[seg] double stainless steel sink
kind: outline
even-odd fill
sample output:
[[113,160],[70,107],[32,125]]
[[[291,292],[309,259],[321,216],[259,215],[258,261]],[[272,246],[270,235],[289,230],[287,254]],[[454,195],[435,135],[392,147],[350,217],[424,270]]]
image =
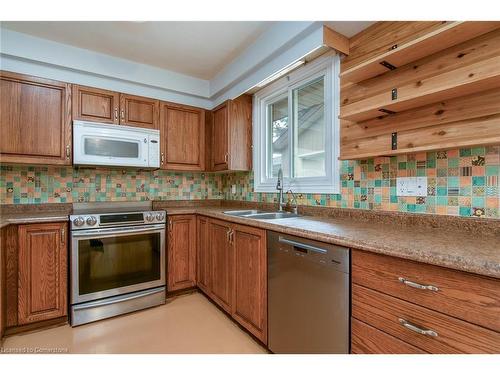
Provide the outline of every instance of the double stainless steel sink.
[[299,217],[300,215],[293,213],[282,211],[274,212],[270,212],[258,210],[235,210],[233,211],[225,211],[224,214],[232,216],[241,217],[260,220],[268,220],[290,218]]

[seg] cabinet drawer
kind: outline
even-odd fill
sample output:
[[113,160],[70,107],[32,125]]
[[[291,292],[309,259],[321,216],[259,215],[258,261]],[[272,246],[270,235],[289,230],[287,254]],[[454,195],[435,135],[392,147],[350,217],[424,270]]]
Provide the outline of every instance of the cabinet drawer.
[[[352,254],[352,282],[402,299],[482,326],[500,332],[500,280],[476,275],[440,267],[393,257],[354,250]],[[426,288],[420,290],[419,285]]]
[[[399,339],[430,353],[500,353],[500,333],[495,332],[466,322],[384,294],[355,284],[352,287],[352,316]],[[425,334],[417,332],[417,328],[428,331]],[[402,324],[406,322],[406,326]]]
[[418,348],[404,342],[394,337],[358,320],[353,318],[351,321],[351,352],[354,354],[426,354],[426,352]]

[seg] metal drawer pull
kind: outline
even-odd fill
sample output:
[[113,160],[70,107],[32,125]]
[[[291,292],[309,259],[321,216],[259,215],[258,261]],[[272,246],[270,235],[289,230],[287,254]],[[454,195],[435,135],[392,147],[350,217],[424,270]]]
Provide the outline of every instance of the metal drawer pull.
[[436,287],[432,285],[424,285],[413,282],[406,279],[402,277],[399,277],[398,280],[408,286],[419,289],[426,290],[437,291],[440,290]]
[[433,337],[437,337],[438,336],[437,332],[433,331],[433,330],[421,328],[414,325],[405,320],[405,319],[400,318],[398,319],[401,324],[401,325],[410,330],[420,334]]

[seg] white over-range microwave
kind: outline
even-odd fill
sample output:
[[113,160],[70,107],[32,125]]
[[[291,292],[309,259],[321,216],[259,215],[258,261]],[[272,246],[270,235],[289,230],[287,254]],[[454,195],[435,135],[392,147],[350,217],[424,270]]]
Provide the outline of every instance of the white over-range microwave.
[[75,120],[73,123],[73,138],[74,156],[73,163],[76,165],[95,166],[111,166],[128,167],[151,168],[159,168],[160,164],[160,139],[159,130],[141,128],[118,125]]

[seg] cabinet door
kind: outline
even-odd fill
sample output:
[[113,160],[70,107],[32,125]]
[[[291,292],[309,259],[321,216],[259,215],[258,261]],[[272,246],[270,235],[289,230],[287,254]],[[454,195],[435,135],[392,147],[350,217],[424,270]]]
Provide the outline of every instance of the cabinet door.
[[251,227],[239,225],[234,225],[233,233],[231,237],[234,249],[234,269],[235,279],[233,293],[233,301],[232,316],[241,324],[264,343],[267,344],[267,265],[266,232],[263,230]]
[[0,152],[3,163],[17,163],[67,165],[71,165],[71,99],[70,84],[23,75],[5,72],[0,72]]
[[187,288],[195,286],[196,282],[196,219],[195,215],[173,215],[168,218],[169,228],[168,255],[167,265],[168,281],[167,290],[172,291]]
[[197,247],[197,286],[202,290],[209,295],[211,295],[211,266],[210,249],[209,226],[209,219],[205,217],[197,217],[197,240],[198,238]]
[[213,111],[212,146],[212,171],[228,170],[228,129],[229,103],[225,103]]
[[233,287],[234,267],[234,260],[232,248],[229,241],[229,235],[231,228],[229,223],[220,220],[210,219],[209,222],[210,248],[212,277],[211,296],[219,305],[230,314],[232,309]]
[[73,85],[72,88],[73,93],[72,97],[73,109],[73,120],[84,120],[98,122],[119,124],[119,93],[111,91],[77,85]]
[[124,94],[120,94],[120,124],[123,125],[131,126],[154,129],[159,129],[159,101],[154,99]]
[[177,170],[189,170],[202,171],[205,167],[205,111],[202,109],[162,102],[160,110],[160,131],[162,152],[161,159],[161,165],[162,169]]
[[18,322],[21,325],[61,317],[67,315],[67,280],[68,276],[67,269],[67,223],[53,223],[20,225],[18,234],[19,240]]

